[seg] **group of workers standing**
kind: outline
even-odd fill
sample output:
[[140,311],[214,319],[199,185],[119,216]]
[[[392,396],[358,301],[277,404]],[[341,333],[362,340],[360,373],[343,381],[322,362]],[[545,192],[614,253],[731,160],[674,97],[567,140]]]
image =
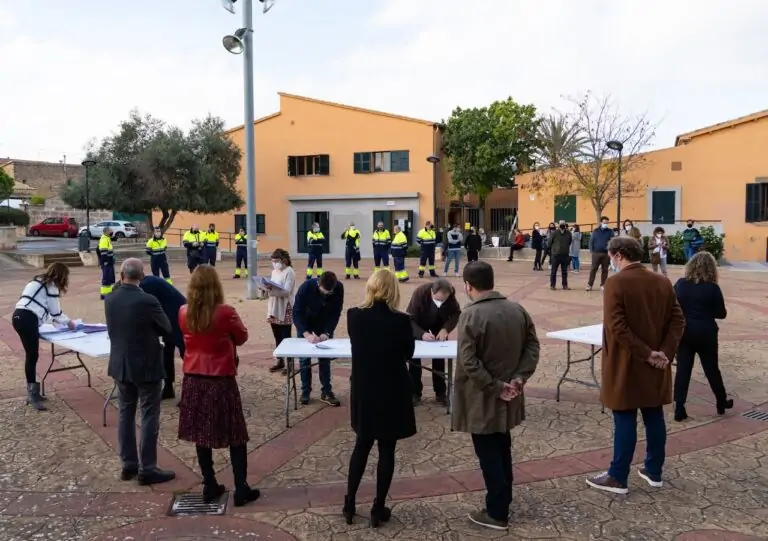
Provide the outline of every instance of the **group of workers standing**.
[[[409,281],[409,274],[405,267],[405,260],[410,241],[399,225],[393,226],[394,236],[380,221],[372,234],[372,242],[374,262],[374,272],[389,267],[389,258],[392,257],[395,277],[402,283]],[[435,269],[435,250],[437,242],[437,234],[432,223],[427,221],[424,228],[417,232],[416,241],[420,248],[419,277],[423,277],[427,270],[432,278],[437,276]],[[345,279],[360,279],[359,269],[361,232],[351,221],[341,235],[341,239],[345,241]],[[323,275],[323,251],[326,238],[320,229],[319,223],[314,223],[311,230],[307,234],[307,244],[308,256],[306,276],[307,280]]]

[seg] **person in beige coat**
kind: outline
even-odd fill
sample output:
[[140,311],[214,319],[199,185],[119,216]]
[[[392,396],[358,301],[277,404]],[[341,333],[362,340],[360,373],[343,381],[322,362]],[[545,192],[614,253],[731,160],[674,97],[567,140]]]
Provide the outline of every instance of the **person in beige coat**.
[[535,371],[539,358],[540,346],[532,319],[523,307],[495,291],[493,268],[487,262],[473,262],[464,267],[463,276],[465,291],[471,302],[461,313],[458,324],[458,355],[455,381],[452,425],[455,430],[470,433],[487,489],[485,509],[470,513],[469,519],[478,525],[497,530],[506,530],[512,497],[512,481],[511,430],[525,419],[523,386]]

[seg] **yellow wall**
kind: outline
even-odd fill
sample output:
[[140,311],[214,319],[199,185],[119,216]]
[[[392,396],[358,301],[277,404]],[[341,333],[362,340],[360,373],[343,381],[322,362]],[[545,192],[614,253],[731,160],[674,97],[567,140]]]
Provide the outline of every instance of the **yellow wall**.
[[[295,231],[289,231],[289,202],[286,196],[385,194],[418,192],[419,214],[421,218],[415,226],[420,229],[425,219],[433,219],[433,166],[425,160],[433,152],[433,125],[423,121],[415,121],[281,94],[280,113],[255,124],[256,154],[256,213],[265,215],[266,234],[260,240],[259,252],[270,251],[278,247],[287,247]],[[353,156],[355,152],[409,150],[410,172],[353,174]],[[330,154],[330,176],[288,177],[287,172],[287,156]],[[233,213],[246,213],[242,211],[218,215],[178,214],[171,228],[188,228],[193,222],[203,229],[209,222],[215,223],[219,231],[232,231],[234,227]],[[240,147],[244,148],[244,132],[242,128],[231,132],[230,136]],[[245,198],[245,164],[238,184]],[[340,232],[331,231],[335,238]]]
[[[681,196],[681,213],[675,217],[680,228],[685,220],[691,218],[700,223],[720,221],[716,226],[725,232],[725,257],[732,261],[765,261],[768,223],[745,223],[746,185],[761,177],[768,177],[768,156],[765,151],[768,140],[768,117],[694,137],[688,144],[647,153],[648,165],[641,170],[630,173],[647,187],[640,197],[622,198],[621,213],[622,220],[628,218],[639,222],[651,220],[650,198],[649,191],[655,189],[679,189]],[[518,204],[521,226],[529,229],[534,221],[548,223],[554,219],[554,193],[534,194],[530,189],[531,175],[517,177],[521,187]],[[577,224],[594,224],[597,215],[589,201],[577,198]],[[616,204],[614,200],[602,213],[616,220]],[[673,171],[670,164],[674,161],[682,164],[681,171]],[[677,228],[665,225],[666,231],[673,231]],[[648,222],[641,229],[652,227]]]

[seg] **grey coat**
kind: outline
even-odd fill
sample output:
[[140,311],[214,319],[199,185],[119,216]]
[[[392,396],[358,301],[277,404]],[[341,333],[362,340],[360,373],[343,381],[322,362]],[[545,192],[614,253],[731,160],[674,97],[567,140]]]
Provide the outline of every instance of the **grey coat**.
[[581,232],[577,232],[573,231],[572,234],[572,240],[570,248],[570,256],[576,258],[580,257],[582,234]]
[[469,304],[461,313],[457,327],[459,331],[452,424],[455,430],[475,434],[489,434],[509,431],[525,419],[524,399],[522,395],[509,402],[500,399],[503,384],[517,378],[527,381],[533,374],[538,363],[540,347],[534,324],[530,316],[522,306],[493,291]]
[[158,338],[171,334],[171,325],[157,298],[143,291],[135,285],[124,284],[105,298],[105,312],[107,328],[110,341],[110,354],[108,368],[108,375],[117,381],[136,384],[158,382],[166,378],[163,366],[162,348]]

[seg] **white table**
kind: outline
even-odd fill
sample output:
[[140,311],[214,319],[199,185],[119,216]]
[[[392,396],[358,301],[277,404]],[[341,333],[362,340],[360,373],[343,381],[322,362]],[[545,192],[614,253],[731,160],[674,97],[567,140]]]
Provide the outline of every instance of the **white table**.
[[[601,352],[603,340],[603,324],[593,325],[551,332],[547,333],[546,337],[566,341],[566,367],[556,386],[556,400],[560,401],[560,387],[565,381],[586,386],[592,388],[600,389],[600,385],[596,377],[595,370],[595,358],[597,354]],[[572,365],[583,363],[584,362],[589,362],[592,381],[586,381],[575,378],[568,377],[569,372]],[[575,343],[590,346],[590,356],[577,359],[572,359],[571,347],[571,343]],[[604,411],[604,405],[601,410]]]
[[[290,427],[290,395],[293,390],[294,404],[294,410],[298,409],[297,389],[295,380],[297,373],[294,363],[296,358],[325,359],[352,359],[350,339],[331,339],[318,345],[312,344],[302,338],[289,338],[282,341],[280,345],[274,350],[274,357],[286,359],[285,415],[286,427]],[[425,369],[442,377],[446,380],[447,392],[447,411],[450,415],[451,409],[453,382],[453,362],[457,355],[457,341],[432,342],[416,341],[413,359],[429,360],[436,359],[446,359],[446,372],[442,373],[429,368]]]
[[[81,369],[85,370],[87,377],[87,385],[91,388],[91,374],[81,356],[82,355],[96,359],[107,359],[110,352],[110,343],[108,333],[104,331],[87,334],[75,331],[45,332],[44,328],[40,336],[41,340],[51,345],[51,361],[41,380],[41,394],[45,395],[45,379],[51,373]],[[56,358],[69,354],[75,354],[78,364],[71,366],[64,366],[57,368],[52,368]],[[106,411],[114,392],[114,386],[105,402],[103,410],[103,425],[106,426]],[[56,347],[64,349],[57,352]]]

